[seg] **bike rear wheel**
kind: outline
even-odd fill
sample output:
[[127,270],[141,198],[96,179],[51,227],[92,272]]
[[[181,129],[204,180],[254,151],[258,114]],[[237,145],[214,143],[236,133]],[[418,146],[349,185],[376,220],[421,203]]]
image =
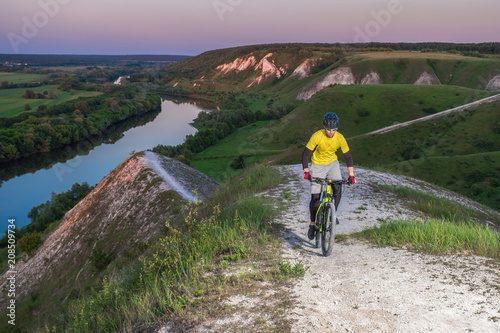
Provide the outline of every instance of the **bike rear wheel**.
[[324,223],[321,229],[322,230],[321,234],[322,252],[324,256],[328,256],[332,253],[333,247],[336,231],[336,214],[335,210],[334,205],[328,203],[325,208],[323,223]]
[[323,206],[321,206],[318,211],[316,216],[316,220],[315,222],[317,227],[315,236],[314,247],[319,249],[320,245],[321,233],[321,229],[324,217],[324,210]]

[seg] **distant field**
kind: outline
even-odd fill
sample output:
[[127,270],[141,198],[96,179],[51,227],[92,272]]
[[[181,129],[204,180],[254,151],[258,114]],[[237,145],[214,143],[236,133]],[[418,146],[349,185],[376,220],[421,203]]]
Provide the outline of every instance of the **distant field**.
[[16,73],[12,73],[0,72],[0,82],[2,82],[7,81],[7,82],[16,84],[19,83],[27,83],[38,82],[42,80],[47,76],[43,74],[34,74]]
[[413,58],[434,59],[466,59],[481,60],[484,58],[469,57],[461,55],[456,54],[442,53],[427,53],[417,52],[404,51],[400,52],[374,52],[364,53],[360,54],[360,56],[372,58],[390,58],[394,59],[401,58]]
[[54,100],[46,99],[26,99],[21,97],[25,92],[27,88],[6,89],[0,90],[0,117],[5,118],[13,117],[24,111],[25,104],[29,104],[32,110],[36,110],[37,106],[44,105],[50,106],[58,104],[81,97],[87,97],[99,95],[99,92],[79,91],[72,95],[68,92],[58,90],[56,85],[46,85],[29,89],[34,91],[36,93],[51,92],[54,92],[59,98]]

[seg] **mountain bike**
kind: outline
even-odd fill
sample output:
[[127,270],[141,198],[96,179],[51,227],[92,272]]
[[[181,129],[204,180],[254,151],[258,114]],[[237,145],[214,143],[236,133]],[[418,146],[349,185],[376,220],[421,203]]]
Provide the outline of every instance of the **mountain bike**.
[[320,204],[316,214],[315,220],[316,226],[315,247],[318,248],[321,241],[322,252],[324,256],[329,256],[332,252],[334,240],[335,239],[336,227],[338,223],[334,202],[335,202],[335,196],[332,184],[342,184],[342,193],[348,180],[333,180],[326,178],[311,177],[311,181],[315,182],[321,185]]

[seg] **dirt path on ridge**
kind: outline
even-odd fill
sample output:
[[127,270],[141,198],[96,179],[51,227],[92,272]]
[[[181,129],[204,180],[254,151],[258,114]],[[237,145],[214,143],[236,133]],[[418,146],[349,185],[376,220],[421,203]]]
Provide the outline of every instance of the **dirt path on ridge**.
[[[294,306],[287,316],[294,321],[293,332],[474,332],[489,333],[500,332],[500,262],[474,256],[435,256],[414,253],[403,249],[377,248],[361,241],[350,241],[336,244],[332,255],[328,257],[321,256],[321,250],[312,248],[312,243],[307,239],[309,188],[309,183],[301,179],[302,173],[300,164],[282,167],[291,179],[286,187],[294,196],[293,205],[276,220],[286,226],[284,252],[283,256],[293,264],[300,262],[308,268],[304,277],[298,281],[290,291]],[[394,184],[412,187],[450,197],[452,193],[439,191],[431,185],[404,177],[367,170],[356,169],[357,184],[348,188],[339,209],[339,233],[347,234],[378,224],[380,219],[391,218],[417,217],[417,213],[407,210],[395,196],[376,190],[371,184]],[[468,201],[457,196],[456,200]],[[283,186],[275,195],[283,191]]]

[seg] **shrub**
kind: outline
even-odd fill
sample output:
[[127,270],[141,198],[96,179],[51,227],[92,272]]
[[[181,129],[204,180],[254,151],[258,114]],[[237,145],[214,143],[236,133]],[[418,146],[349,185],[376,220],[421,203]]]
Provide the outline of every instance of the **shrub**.
[[407,160],[416,159],[420,157],[422,153],[422,149],[416,144],[414,143],[410,143],[406,145],[406,146],[400,153],[400,155],[403,160]]
[[29,256],[42,242],[42,238],[40,234],[36,232],[32,232],[24,235],[18,242],[18,247],[21,251],[26,252]]
[[233,160],[230,166],[234,169],[243,169],[245,168],[245,164],[243,155],[239,155],[239,157]]

